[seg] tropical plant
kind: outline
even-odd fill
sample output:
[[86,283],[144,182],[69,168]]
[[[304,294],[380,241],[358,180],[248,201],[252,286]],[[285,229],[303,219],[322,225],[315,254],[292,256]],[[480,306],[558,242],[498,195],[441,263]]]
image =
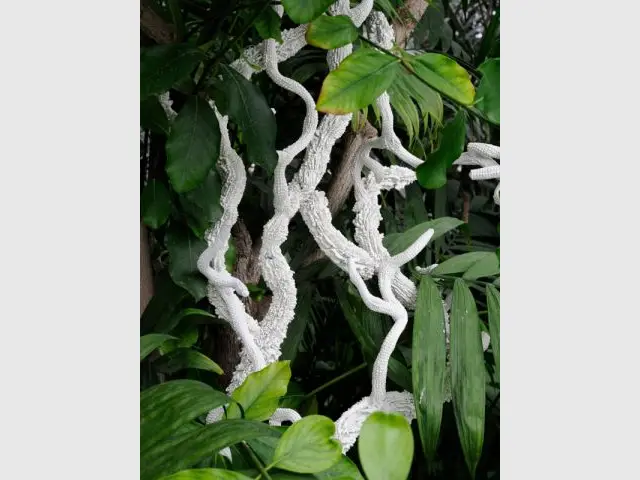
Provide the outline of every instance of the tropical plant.
[[343,0],[141,0],[141,214],[150,253],[154,293],[141,316],[141,479],[342,478],[346,479],[499,478],[499,202],[499,46],[499,4],[493,0],[476,2],[369,0],[353,3]]

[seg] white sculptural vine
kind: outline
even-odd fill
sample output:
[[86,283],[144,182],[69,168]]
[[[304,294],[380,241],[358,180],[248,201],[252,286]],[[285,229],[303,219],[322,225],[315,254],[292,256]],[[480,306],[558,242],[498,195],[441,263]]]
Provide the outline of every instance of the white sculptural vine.
[[[402,253],[392,256],[383,245],[379,225],[382,218],[377,198],[382,190],[401,189],[416,180],[414,168],[423,162],[403,147],[393,128],[393,117],[388,94],[384,93],[375,101],[381,115],[381,135],[365,142],[357,151],[352,174],[356,201],[354,207],[355,244],[333,226],[326,196],[316,189],[327,168],[333,146],[345,132],[352,115],[325,115],[319,124],[314,99],[302,85],[278,72],[278,64],[294,55],[305,46],[306,25],[282,32],[283,44],[271,39],[249,48],[231,66],[247,79],[262,69],[275,84],[299,96],[305,102],[306,112],[301,135],[295,142],[278,152],[278,161],[274,174],[274,216],[264,225],[259,261],[262,276],[272,293],[272,300],[264,319],[259,323],[247,313],[239,297],[249,296],[248,288],[226,271],[224,259],[232,228],[238,218],[238,207],[245,189],[247,174],[242,160],[232,148],[227,127],[228,118],[220,114],[211,101],[219,123],[221,135],[220,157],[217,164],[224,181],[220,202],[223,210],[221,217],[206,234],[208,247],[198,259],[198,268],[208,281],[208,297],[218,316],[229,323],[242,343],[241,360],[226,391],[233,392],[247,376],[279,358],[281,345],[294,314],[297,291],[292,272],[280,247],[287,238],[289,223],[298,210],[321,250],[331,261],[348,274],[368,309],[391,316],[394,323],[383,342],[373,367],[371,394],[357,402],[337,420],[335,438],[340,441],[345,452],[355,443],[364,420],[376,410],[400,412],[410,421],[416,417],[412,394],[408,392],[386,392],[386,382],[389,359],[408,321],[407,309],[415,307],[416,289],[414,283],[401,272],[401,267],[419,254],[435,233],[430,228]],[[382,13],[372,11],[373,0],[363,0],[351,9],[349,0],[338,0],[329,9],[329,15],[347,15],[358,28],[364,24],[364,33],[371,42],[385,49],[392,48],[393,30]],[[456,164],[483,167],[472,172],[472,179],[499,178],[498,147],[469,143],[469,150]],[[370,156],[371,149],[386,149],[410,167],[384,166]],[[326,60],[333,71],[352,51],[352,44],[328,51]],[[270,424],[279,425],[284,421],[297,421],[301,417],[295,410],[280,408],[270,419]],[[290,183],[286,181],[285,172],[292,160],[303,152],[305,158]],[[381,299],[370,293],[364,281],[377,276]],[[222,418],[222,407],[208,413],[207,424]],[[163,107],[171,111],[166,98],[161,98]],[[274,10],[282,17],[282,6],[273,6]],[[499,185],[494,196],[499,204]]]

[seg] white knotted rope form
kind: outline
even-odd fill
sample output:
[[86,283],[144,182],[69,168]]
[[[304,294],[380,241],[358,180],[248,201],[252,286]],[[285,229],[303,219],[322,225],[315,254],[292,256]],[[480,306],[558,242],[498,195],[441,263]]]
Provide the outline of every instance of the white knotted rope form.
[[[297,292],[292,272],[280,247],[287,238],[289,221],[299,211],[318,245],[328,258],[349,275],[369,309],[391,316],[394,322],[374,363],[371,395],[362,399],[345,412],[336,423],[336,437],[341,443],[345,452],[355,443],[362,424],[369,414],[377,410],[400,412],[411,421],[416,416],[412,395],[408,392],[386,392],[386,382],[389,359],[408,320],[407,308],[415,307],[416,286],[399,270],[426,246],[434,232],[429,230],[404,252],[392,257],[382,244],[383,236],[378,230],[381,219],[378,196],[382,190],[394,189],[401,190],[416,179],[414,169],[397,166],[386,167],[370,157],[371,149],[388,149],[407,165],[416,168],[422,161],[404,148],[393,130],[393,116],[386,91],[376,100],[382,119],[382,135],[365,143],[357,152],[353,174],[355,197],[355,245],[333,226],[326,196],[316,189],[327,168],[333,146],[344,133],[352,115],[325,115],[319,125],[314,100],[303,86],[278,72],[278,64],[294,55],[306,45],[305,34],[307,25],[282,32],[283,44],[268,40],[248,49],[232,67],[247,78],[263,69],[273,82],[300,97],[305,102],[306,114],[300,138],[278,153],[278,161],[274,174],[274,215],[264,227],[259,259],[262,276],[273,295],[266,317],[259,323],[246,312],[238,296],[248,296],[247,286],[226,271],[224,259],[232,227],[238,219],[238,208],[246,183],[246,171],[241,159],[231,147],[227,126],[228,119],[215,109],[221,132],[220,158],[217,164],[225,181],[220,202],[224,214],[206,234],[208,247],[198,260],[198,268],[209,281],[208,297],[218,316],[228,322],[242,343],[241,360],[226,391],[231,394],[249,374],[278,359],[281,345],[294,314]],[[373,0],[364,0],[351,9],[348,0],[338,0],[329,9],[330,15],[348,15],[357,27],[367,21],[364,32],[371,41],[387,49],[392,47],[393,31],[383,14],[372,12]],[[332,71],[352,52],[352,44],[328,51],[327,60]],[[300,415],[292,409],[278,409],[269,421],[274,425],[300,419]],[[285,171],[292,160],[304,151],[304,160],[290,183],[286,182]],[[381,298],[372,296],[364,281],[377,275]],[[207,424],[220,419],[224,411],[220,408],[208,413]],[[281,16],[283,7],[275,6],[275,11]],[[364,166],[370,173],[362,177]]]

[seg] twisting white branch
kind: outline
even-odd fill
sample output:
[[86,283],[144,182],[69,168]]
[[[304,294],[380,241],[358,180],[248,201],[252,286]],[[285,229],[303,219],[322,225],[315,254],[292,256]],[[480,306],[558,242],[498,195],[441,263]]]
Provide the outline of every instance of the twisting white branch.
[[[477,143],[472,143],[467,144],[467,151],[462,154],[460,158],[455,161],[453,165],[458,165],[460,169],[462,165],[477,166],[481,168],[473,169],[469,174],[469,178],[473,181],[495,179],[500,179],[500,165],[496,160],[500,160],[500,147],[489,144]],[[493,197],[496,205],[500,205],[500,183],[499,181],[494,193]]]

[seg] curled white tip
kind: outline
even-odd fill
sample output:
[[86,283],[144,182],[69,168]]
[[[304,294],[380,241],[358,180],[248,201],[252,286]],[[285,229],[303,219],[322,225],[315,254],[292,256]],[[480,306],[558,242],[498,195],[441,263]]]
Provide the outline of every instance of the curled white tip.
[[399,267],[407,263],[417,256],[426,246],[431,239],[435,232],[434,229],[429,229],[421,235],[415,242],[404,251],[392,257],[392,261],[393,265]]

